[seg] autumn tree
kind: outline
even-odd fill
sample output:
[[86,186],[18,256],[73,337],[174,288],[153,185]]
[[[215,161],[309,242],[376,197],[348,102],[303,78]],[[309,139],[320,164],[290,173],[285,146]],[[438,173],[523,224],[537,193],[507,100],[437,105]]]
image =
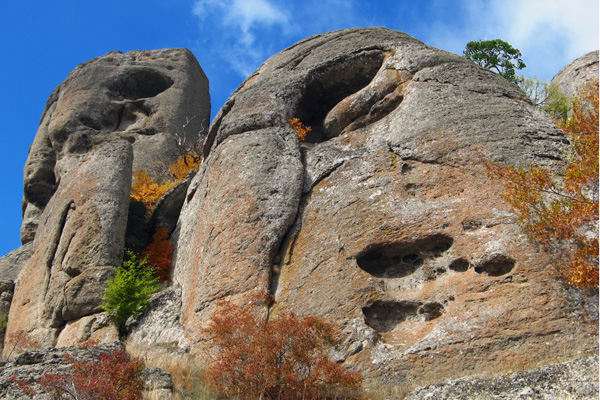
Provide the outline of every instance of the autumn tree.
[[521,58],[522,54],[519,50],[514,48],[508,43],[499,39],[489,40],[472,41],[468,42],[462,56],[468,59],[487,69],[494,71],[509,81],[514,82],[518,81],[515,70],[524,69],[526,65]]
[[154,275],[158,278],[160,283],[170,280],[171,267],[174,251],[173,247],[169,240],[169,231],[164,226],[160,226],[152,237],[152,241],[141,254],[141,259],[147,259],[149,264],[154,268]]
[[269,299],[260,295],[252,303],[243,307],[224,300],[220,301],[205,334],[211,338],[217,352],[213,363],[208,366],[204,372],[204,381],[211,388],[222,395],[238,399],[276,399],[287,400],[333,398],[338,395],[342,398],[350,399],[360,397],[358,391],[363,381],[360,373],[347,371],[340,365],[328,359],[328,351],[339,343],[334,327],[320,318],[312,317],[299,318],[292,314],[284,315],[276,319],[263,320],[255,314],[253,305],[265,303]]
[[532,240],[552,255],[558,272],[569,284],[584,288],[598,288],[598,219],[599,205],[598,201],[599,115],[598,81],[582,90],[579,97],[573,104],[572,110],[573,116],[568,122],[559,124],[571,144],[565,168],[559,176],[549,169],[538,166],[532,166],[527,169],[489,163],[485,163],[489,172],[505,186],[505,199],[513,208],[524,231]]

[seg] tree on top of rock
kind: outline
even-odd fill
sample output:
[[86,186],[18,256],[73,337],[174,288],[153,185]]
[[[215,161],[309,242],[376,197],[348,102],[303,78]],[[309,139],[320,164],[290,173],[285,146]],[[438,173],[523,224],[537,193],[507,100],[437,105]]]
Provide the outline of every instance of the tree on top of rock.
[[471,60],[481,66],[485,68],[496,72],[511,82],[517,82],[518,80],[516,76],[515,69],[524,69],[526,65],[521,58],[522,54],[519,50],[514,48],[508,43],[499,39],[489,40],[471,41],[467,43],[465,50],[463,52],[463,56]]

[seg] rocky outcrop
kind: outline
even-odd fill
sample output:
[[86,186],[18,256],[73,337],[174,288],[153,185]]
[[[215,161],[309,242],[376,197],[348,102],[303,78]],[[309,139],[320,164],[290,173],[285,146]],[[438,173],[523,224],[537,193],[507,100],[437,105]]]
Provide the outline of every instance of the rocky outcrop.
[[[106,282],[121,260],[124,243],[142,248],[156,225],[177,226],[171,239],[176,245],[172,284],[153,297],[150,312],[129,323],[132,344],[186,347],[198,354],[210,343],[201,333],[222,298],[245,304],[256,288],[272,293],[276,301],[264,316],[273,319],[285,313],[322,316],[336,324],[344,334],[334,358],[364,372],[368,379],[398,386],[415,380],[423,384],[477,374],[495,375],[575,358],[598,352],[598,293],[571,290],[555,275],[547,255],[527,241],[502,195],[503,188],[486,174],[483,159],[519,166],[540,165],[558,169],[563,165],[567,140],[544,112],[535,107],[515,85],[461,57],[428,46],[405,34],[380,28],[341,30],[310,37],[270,58],[237,89],[214,120],[205,142],[203,165],[162,199],[150,221],[129,202],[132,170],[143,168],[152,172],[153,161],[175,157],[176,140],[201,129],[208,99],[205,78],[187,50],[110,54],[82,65],[51,95],[25,169],[25,237],[33,240],[33,254],[19,272],[8,324],[8,335],[23,334],[45,346],[69,345],[80,339],[112,340],[118,333],[99,307]],[[313,129],[302,143],[287,121],[296,117]]]
[[[368,375],[397,385],[413,379],[437,381],[482,372],[497,373],[597,351],[597,315],[590,315],[568,292],[549,266],[549,258],[528,242],[501,197],[502,187],[487,176],[481,158],[521,166],[536,164],[559,168],[566,140],[544,113],[531,105],[516,86],[465,59],[428,46],[400,32],[371,28],[346,30],[310,37],[270,58],[236,90],[212,123],[204,151],[205,161],[190,186],[179,221],[174,279],[182,288],[182,321],[188,342],[195,347],[205,344],[200,330],[213,313],[215,301],[222,298],[244,303],[254,288],[268,289],[276,296],[271,317],[289,312],[327,317],[344,330],[345,352],[341,358]],[[286,121],[295,117],[313,128],[303,144]]]
[[13,281],[16,279],[22,268],[32,255],[33,247],[33,243],[31,242],[16,249],[0,258],[0,279]]
[[82,164],[63,177],[61,183],[42,213],[32,255],[17,281],[7,329],[7,335],[26,335],[43,346],[54,346],[60,339],[60,335],[68,323],[101,311],[100,304],[108,280],[112,277],[115,267],[121,265],[131,182],[131,172],[133,157],[131,143],[121,139],[100,144]]
[[561,69],[550,83],[558,85],[559,91],[569,97],[576,97],[578,94],[580,89],[599,77],[599,50],[588,53],[577,59]]
[[468,400],[472,399],[533,400],[596,400],[599,394],[598,381],[598,356],[588,358],[561,364],[555,364],[533,369],[533,370],[487,379],[474,377],[454,380],[429,386],[416,390],[406,397],[404,400],[441,399]]
[[145,169],[155,178],[164,178],[161,174],[180,153],[179,144],[197,142],[207,127],[210,115],[210,106],[207,79],[192,53],[186,48],[148,51],[133,51],[123,54],[116,51],[79,65],[51,94],[41,119],[40,126],[30,150],[24,171],[24,220],[22,228],[22,243],[33,240],[40,216],[49,200],[65,176],[82,162],[94,147],[118,137],[126,138],[132,142],[134,154],[133,171]]

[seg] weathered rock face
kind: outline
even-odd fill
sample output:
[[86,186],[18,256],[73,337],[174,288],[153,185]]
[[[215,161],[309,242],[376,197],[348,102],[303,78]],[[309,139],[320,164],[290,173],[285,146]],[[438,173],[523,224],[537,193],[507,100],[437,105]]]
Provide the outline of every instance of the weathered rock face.
[[[400,384],[411,379],[434,381],[486,371],[492,373],[527,367],[597,351],[597,312],[589,314],[554,275],[548,259],[527,241],[501,197],[502,187],[487,176],[480,158],[522,166],[537,164],[559,167],[566,140],[544,113],[530,104],[518,87],[458,56],[428,46],[400,32],[371,28],[340,31],[308,38],[270,58],[240,86],[213,121],[205,147],[205,162],[190,185],[179,221],[174,279],[182,288],[182,320],[189,343],[198,343],[201,327],[210,319],[216,300],[225,297],[243,303],[255,287],[272,291],[277,301],[270,315],[293,311],[300,315],[320,315],[338,323],[345,333],[345,353],[340,357],[369,375]],[[314,129],[302,144],[287,121],[295,116]]]
[[560,92],[570,97],[574,97],[578,95],[579,90],[586,85],[599,77],[599,50],[591,52],[575,60],[571,63],[561,69],[551,81],[552,84],[557,84]]
[[66,174],[78,166],[94,147],[118,137],[125,137],[134,142],[133,148],[134,154],[133,171],[144,169],[155,177],[179,155],[177,140],[184,140],[188,144],[198,140],[208,124],[210,113],[210,106],[207,79],[192,53],[184,48],[148,51],[114,52],[79,65],[51,94],[41,119],[40,126],[30,150],[24,171],[24,221],[22,227],[22,243],[33,241],[40,216],[49,200]]
[[33,340],[44,346],[51,346],[60,340],[60,334],[73,329],[65,329],[70,322],[100,311],[99,305],[108,280],[112,277],[116,265],[121,265],[131,182],[131,175],[133,156],[131,144],[125,140],[120,139],[100,144],[82,164],[62,177],[62,181],[42,213],[32,255],[19,275],[9,316],[7,336],[26,334]]
[[596,400],[599,394],[598,379],[598,356],[589,358],[561,364],[550,365],[519,373],[488,379],[474,377],[454,380],[421,388],[411,393],[405,400],[441,399],[468,400],[472,399],[509,400],[515,399],[540,400]]

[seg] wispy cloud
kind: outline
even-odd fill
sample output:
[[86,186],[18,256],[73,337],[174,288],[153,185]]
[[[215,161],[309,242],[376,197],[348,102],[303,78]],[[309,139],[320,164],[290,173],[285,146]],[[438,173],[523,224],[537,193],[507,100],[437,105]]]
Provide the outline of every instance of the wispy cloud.
[[279,8],[268,0],[198,0],[193,7],[193,14],[197,16],[202,24],[208,24],[212,30],[217,30],[218,43],[212,45],[221,47],[225,43],[229,50],[228,57],[231,68],[244,77],[249,74],[263,61],[270,46],[261,38],[266,31],[279,35],[284,35],[289,29],[289,17],[285,10]]

